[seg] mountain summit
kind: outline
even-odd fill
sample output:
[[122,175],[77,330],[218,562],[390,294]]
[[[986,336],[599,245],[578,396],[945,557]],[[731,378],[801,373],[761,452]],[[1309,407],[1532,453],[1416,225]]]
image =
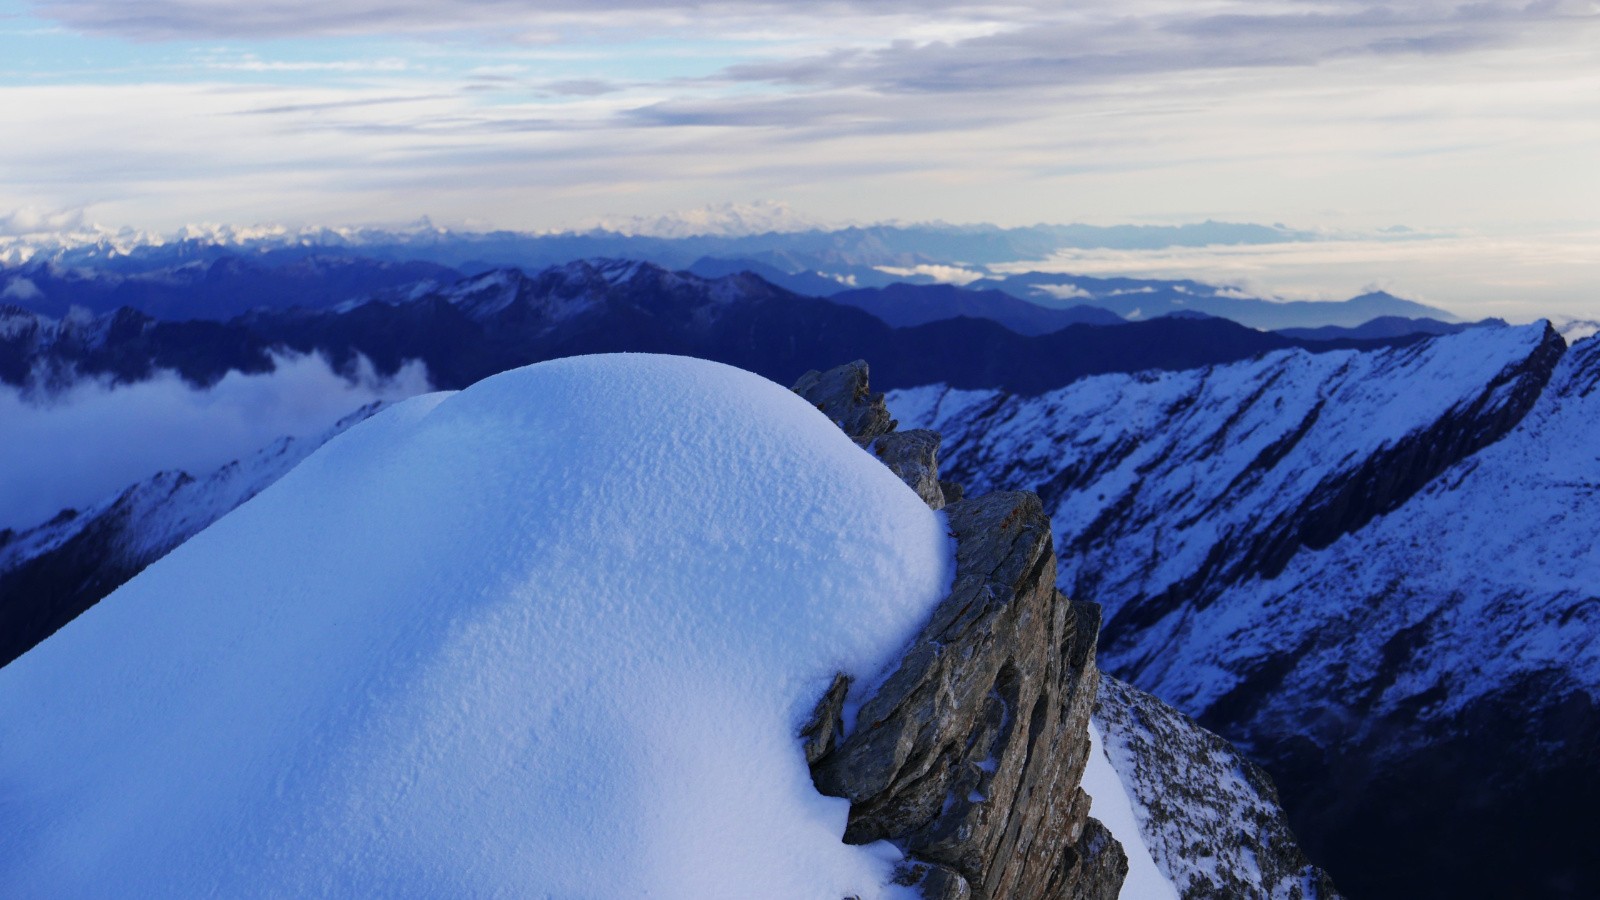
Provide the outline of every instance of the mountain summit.
[[950,587],[954,558],[942,518],[803,399],[774,384],[714,362],[626,354],[563,360],[502,374],[457,394],[432,394],[400,404],[339,436],[259,496],[168,555],[46,642],[0,671],[0,782],[9,785],[0,830],[0,894],[162,896],[359,894],[625,896],[889,896],[894,847],[841,844],[849,804],[816,793],[794,735],[837,672],[871,685]]

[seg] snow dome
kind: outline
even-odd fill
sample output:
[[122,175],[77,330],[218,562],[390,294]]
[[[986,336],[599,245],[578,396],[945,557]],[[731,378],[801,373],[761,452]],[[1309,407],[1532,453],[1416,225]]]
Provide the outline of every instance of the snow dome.
[[948,588],[954,561],[942,518],[812,407],[782,387],[725,365],[674,357],[616,355],[563,359],[504,373],[458,393],[415,397],[334,440],[273,486],[163,559],[0,674],[0,895],[276,895],[885,897],[894,848],[843,845],[847,803],[815,792],[795,732],[837,671],[870,680],[895,658]]

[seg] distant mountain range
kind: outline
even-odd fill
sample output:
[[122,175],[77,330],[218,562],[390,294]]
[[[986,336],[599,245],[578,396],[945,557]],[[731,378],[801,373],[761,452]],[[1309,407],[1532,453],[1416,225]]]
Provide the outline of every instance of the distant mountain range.
[[[552,268],[592,254],[569,255],[590,248],[642,250],[621,235],[560,236],[446,236],[389,244],[352,240],[335,246],[189,240],[117,250],[96,245],[40,254],[24,264],[0,268],[0,301],[62,319],[75,307],[97,315],[128,307],[159,319],[225,321],[255,310],[318,310],[350,302],[411,300],[443,289],[464,277],[507,268]],[[1379,292],[1341,301],[1284,301],[1244,296],[1236,290],[1189,280],[1106,278],[1034,272],[999,277],[957,267],[922,264],[906,267],[851,261],[858,258],[905,262],[887,242],[861,232],[814,233],[807,239],[820,246],[856,246],[861,252],[827,252],[829,261],[777,250],[739,258],[700,256],[680,265],[680,251],[619,255],[715,280],[747,272],[800,296],[823,297],[863,309],[897,328],[962,316],[990,319],[1024,335],[1042,335],[1070,324],[1104,324],[1174,315],[1219,317],[1262,330],[1302,329],[1290,337],[1371,339],[1443,333],[1458,320],[1448,312]],[[932,273],[951,278],[964,271],[962,287],[938,282]],[[1328,327],[1364,330],[1324,333],[1303,331]],[[763,236],[774,241],[800,240],[790,234]],[[506,260],[533,259],[536,266]]]
[[320,309],[360,296],[382,296],[388,291],[454,283],[461,273],[429,262],[394,262],[350,256],[244,255],[208,248],[193,259],[159,267],[125,265],[100,268],[76,267],[43,260],[0,271],[0,302],[9,302],[55,318],[65,317],[75,308],[99,315],[127,307],[162,320],[226,320],[256,310],[280,310],[295,307]]
[[[59,317],[73,304],[101,313],[126,304],[162,318],[227,318],[257,306],[318,306],[396,287],[407,280],[440,282],[506,267],[534,271],[586,258],[634,259],[713,278],[748,271],[799,295],[820,296],[897,284],[959,283],[978,290],[999,290],[1040,306],[1099,305],[1124,318],[1152,318],[1175,312],[1197,311],[1259,328],[1355,326],[1382,315],[1454,321],[1450,313],[1377,292],[1343,303],[1284,302],[1190,281],[1095,277],[1043,273],[997,274],[999,267],[1010,273],[1069,249],[1104,248],[1130,250],[1322,240],[1319,235],[1278,226],[1208,222],[1179,226],[1040,225],[1020,228],[938,225],[892,225],[755,233],[745,224],[731,233],[658,236],[601,230],[544,234],[451,232],[424,224],[412,229],[193,229],[174,239],[97,233],[0,239],[0,297]],[[207,302],[183,304],[183,296]]]
[[1082,304],[1060,308],[1044,307],[995,290],[971,290],[951,285],[916,285],[900,283],[886,287],[849,290],[827,296],[832,302],[865,310],[893,327],[907,327],[961,317],[992,320],[1019,334],[1034,336],[1052,333],[1070,325],[1121,325],[1126,320],[1107,309]]
[[1277,301],[1245,296],[1231,288],[1222,288],[1190,280],[1170,281],[1123,278],[1102,278],[1044,273],[1029,273],[971,283],[972,288],[992,287],[1039,304],[1053,306],[1092,304],[1107,308],[1127,319],[1147,318],[1175,313],[1198,313],[1225,318],[1252,327],[1273,330],[1327,326],[1356,327],[1377,318],[1423,318],[1452,323],[1459,318],[1444,310],[1400,298],[1382,291],[1366,293],[1343,301]]
[[1371,339],[1390,338],[1416,334],[1441,335],[1458,333],[1469,328],[1488,325],[1493,326],[1504,326],[1509,324],[1500,319],[1488,319],[1473,323],[1447,322],[1426,318],[1408,318],[1401,316],[1381,316],[1352,327],[1344,327],[1333,325],[1305,328],[1282,328],[1276,330],[1285,336],[1311,340],[1356,339]]
[[[324,309],[261,309],[223,321],[164,321],[126,307],[97,317],[81,312],[57,319],[14,307],[0,307],[0,380],[18,386],[32,379],[65,383],[81,375],[102,375],[121,382],[145,379],[158,369],[173,369],[193,384],[210,385],[229,371],[270,372],[274,350],[324,354],[337,368],[353,365],[357,353],[371,360],[380,374],[394,373],[406,360],[423,360],[436,386],[455,389],[509,368],[559,356],[616,351],[671,352],[727,362],[784,383],[840,359],[872,358],[876,382],[890,388],[934,382],[1035,393],[1060,387],[1086,375],[1212,365],[1294,346],[1317,351],[1415,341],[1419,334],[1370,341],[1306,340],[1255,330],[1218,318],[1165,317],[1119,324],[1105,311],[1034,310],[1002,294],[963,293],[948,287],[903,287],[849,298],[912,326],[898,328],[856,306],[793,294],[748,273],[711,279],[635,261],[596,260],[570,263],[530,275],[515,269],[495,270],[442,286],[428,279]],[[994,320],[967,315],[987,299],[1023,334]],[[1107,324],[1064,324],[1075,317]],[[370,271],[387,278],[392,272],[381,266]]]
[[0,262],[39,258],[75,265],[99,265],[119,259],[156,260],[210,246],[257,252],[301,250],[313,253],[354,251],[373,258],[429,261],[463,268],[505,266],[535,267],[591,256],[622,256],[682,267],[703,256],[755,259],[792,272],[805,268],[804,259],[830,265],[878,266],[934,262],[979,265],[1045,258],[1060,250],[1074,248],[1148,249],[1218,245],[1271,244],[1324,239],[1320,234],[1280,226],[1208,221],[1175,226],[1067,224],[1005,228],[993,225],[887,224],[833,228],[761,230],[755,221],[734,217],[735,226],[720,230],[705,223],[651,228],[647,234],[630,228],[536,233],[507,231],[463,232],[439,228],[425,221],[408,228],[187,228],[175,235],[91,230],[75,233],[0,239]]

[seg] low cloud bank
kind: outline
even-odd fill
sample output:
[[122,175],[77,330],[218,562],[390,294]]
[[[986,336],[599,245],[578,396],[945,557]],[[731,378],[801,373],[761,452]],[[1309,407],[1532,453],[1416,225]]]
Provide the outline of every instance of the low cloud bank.
[[281,436],[319,433],[345,415],[374,400],[395,401],[432,390],[424,364],[410,362],[391,378],[379,378],[364,358],[352,378],[336,373],[322,356],[277,357],[275,372],[251,375],[231,372],[210,389],[197,389],[166,370],[146,382],[114,386],[93,378],[46,397],[9,387],[0,388],[0,528],[28,528],[67,508],[81,509],[161,470],[181,469],[198,475],[249,454]]
[[1065,249],[1049,259],[989,266],[999,273],[1038,271],[1109,277],[1186,278],[1233,287],[1232,295],[1290,299],[1340,300],[1378,289],[1445,309],[1469,320],[1494,316],[1520,323],[1547,317],[1600,319],[1600,256],[1593,251],[1600,239],[1600,231],[1589,229],[1534,236],[1471,234],[1409,237],[1405,239],[1355,239],[1284,243],[1271,245],[1188,247],[1151,250]]
[[985,277],[985,273],[957,266],[933,264],[922,264],[909,267],[876,266],[877,270],[888,274],[902,277],[923,276],[931,278],[937,282],[958,285],[966,285]]

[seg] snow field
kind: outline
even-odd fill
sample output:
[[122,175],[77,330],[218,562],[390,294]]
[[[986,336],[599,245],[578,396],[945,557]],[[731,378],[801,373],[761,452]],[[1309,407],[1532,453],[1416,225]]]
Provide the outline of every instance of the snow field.
[[893,848],[843,845],[847,803],[816,794],[794,734],[836,671],[870,681],[897,656],[950,585],[954,560],[942,517],[789,390],[727,366],[673,357],[618,355],[557,360],[503,374],[457,394],[431,394],[402,403],[334,439],[277,483],[188,542],[0,674],[0,896],[342,895],[632,897],[885,897]]

